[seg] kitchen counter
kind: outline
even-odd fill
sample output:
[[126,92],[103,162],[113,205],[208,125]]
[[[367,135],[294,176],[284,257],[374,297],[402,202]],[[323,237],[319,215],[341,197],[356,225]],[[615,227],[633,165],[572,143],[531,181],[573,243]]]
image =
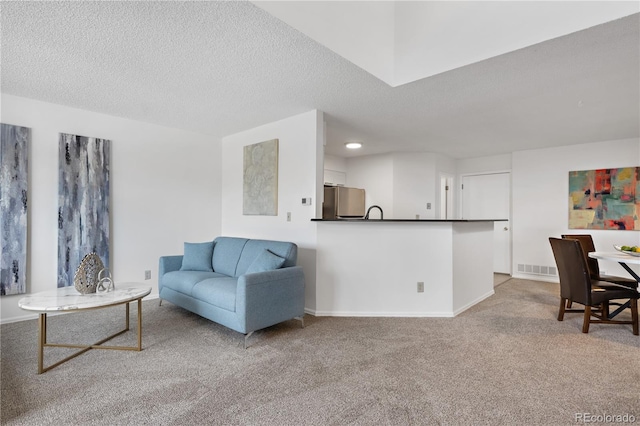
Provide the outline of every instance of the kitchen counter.
[[452,317],[493,294],[493,220],[383,219],[340,219],[334,220],[312,219],[317,226],[316,285],[312,291],[316,299],[307,304],[308,313],[321,316]]

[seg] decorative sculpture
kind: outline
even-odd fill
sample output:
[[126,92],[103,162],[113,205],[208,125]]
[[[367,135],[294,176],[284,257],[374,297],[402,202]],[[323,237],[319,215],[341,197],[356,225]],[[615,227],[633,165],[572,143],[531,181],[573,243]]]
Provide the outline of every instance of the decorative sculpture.
[[96,293],[104,293],[109,292],[115,290],[115,286],[108,269],[105,268],[98,272],[98,284],[96,288]]
[[95,293],[99,282],[99,273],[104,269],[104,265],[99,256],[94,251],[85,256],[76,270],[74,277],[74,285],[77,291],[83,294]]

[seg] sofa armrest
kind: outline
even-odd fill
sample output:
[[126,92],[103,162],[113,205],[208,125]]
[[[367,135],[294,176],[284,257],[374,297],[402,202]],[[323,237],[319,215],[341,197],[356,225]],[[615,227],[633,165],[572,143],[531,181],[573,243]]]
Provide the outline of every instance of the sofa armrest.
[[163,256],[159,258],[158,284],[158,291],[162,290],[162,279],[163,275],[169,272],[181,270],[183,255],[174,255],[172,256]]
[[295,317],[304,315],[304,291],[305,285],[302,267],[296,266],[256,273],[241,275],[238,280],[236,299],[236,313],[244,313],[246,333],[264,328]]

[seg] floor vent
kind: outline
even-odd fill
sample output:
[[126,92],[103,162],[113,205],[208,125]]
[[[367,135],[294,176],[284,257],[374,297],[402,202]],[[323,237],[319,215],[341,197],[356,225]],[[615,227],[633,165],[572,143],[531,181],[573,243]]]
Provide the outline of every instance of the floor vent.
[[557,271],[555,266],[534,265],[524,264],[517,264],[517,271],[519,272],[536,275],[540,275],[555,276],[557,275]]

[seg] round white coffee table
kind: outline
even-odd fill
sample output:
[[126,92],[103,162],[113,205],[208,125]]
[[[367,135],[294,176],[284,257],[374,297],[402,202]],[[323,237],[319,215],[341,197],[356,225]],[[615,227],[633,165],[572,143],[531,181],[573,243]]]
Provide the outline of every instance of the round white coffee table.
[[[133,350],[142,351],[142,298],[151,293],[151,287],[132,283],[119,283],[114,291],[103,293],[81,294],[73,287],[65,287],[54,290],[35,293],[18,300],[18,306],[25,310],[40,312],[39,316],[38,363],[38,374],[43,373],[91,349]],[[48,343],[46,335],[47,325],[47,312],[69,312],[109,307],[124,304],[126,308],[124,329],[91,345],[84,345],[57,343]],[[129,330],[129,303],[137,300],[137,346],[106,346],[102,344]],[[56,347],[77,348],[82,349],[48,367],[44,367],[44,347]]]

